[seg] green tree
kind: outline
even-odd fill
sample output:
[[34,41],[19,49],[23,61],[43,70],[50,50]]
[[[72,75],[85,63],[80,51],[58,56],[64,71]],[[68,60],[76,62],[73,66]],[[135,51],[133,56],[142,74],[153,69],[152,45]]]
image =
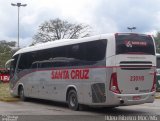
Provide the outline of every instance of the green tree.
[[91,29],[91,27],[89,25],[81,24],[82,23],[78,24],[70,23],[67,21],[61,20],[57,18],[58,19],[54,19],[52,20],[46,21],[40,25],[38,31],[33,37],[33,41],[32,45],[37,44],[35,43],[43,42],[41,43],[45,42],[57,40],[62,39],[73,39],[85,37],[90,35]]
[[154,36],[155,43],[156,45],[156,49],[157,53],[160,53],[160,32],[157,32],[156,36]]
[[17,42],[11,41],[13,42],[8,42],[4,40],[3,40],[1,41],[0,42],[0,68],[4,68],[5,66],[6,61],[10,59],[11,58],[13,54],[12,47],[14,47],[16,43]]

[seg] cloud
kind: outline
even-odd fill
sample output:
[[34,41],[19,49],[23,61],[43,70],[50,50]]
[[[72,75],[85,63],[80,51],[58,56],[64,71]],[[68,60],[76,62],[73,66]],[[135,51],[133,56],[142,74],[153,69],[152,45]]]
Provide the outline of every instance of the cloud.
[[[103,28],[106,32],[110,30],[111,33],[113,31],[111,26],[111,28],[105,28],[104,22],[104,18],[106,20],[106,24],[109,24],[114,27],[116,26],[118,30],[118,31],[123,32],[127,31],[127,26],[136,26],[137,28],[136,32],[144,32],[149,31],[155,29],[155,23],[159,22],[158,21],[156,17],[158,14],[156,13],[160,11],[159,7],[160,1],[156,0],[155,1],[149,0],[133,0],[135,1],[127,0],[118,0],[120,1],[114,0],[105,0],[107,1],[101,0],[101,3],[98,8],[97,6],[96,12],[97,22],[99,19],[99,26]],[[109,22],[108,20],[109,18]],[[159,26],[160,28],[160,25]]]
[[40,24],[50,19],[59,18],[67,20],[71,22],[80,23],[85,23],[90,25],[93,29],[93,34],[98,34],[114,32],[126,32],[128,26],[135,26],[137,29],[134,31],[143,33],[146,32],[151,32],[160,31],[160,7],[159,9],[160,1],[158,0],[0,0],[0,40],[17,40],[17,8],[12,6],[11,7],[11,3],[16,3],[18,2],[27,3],[27,7],[20,7],[20,40],[21,45],[29,45],[32,41],[32,37],[36,32]]

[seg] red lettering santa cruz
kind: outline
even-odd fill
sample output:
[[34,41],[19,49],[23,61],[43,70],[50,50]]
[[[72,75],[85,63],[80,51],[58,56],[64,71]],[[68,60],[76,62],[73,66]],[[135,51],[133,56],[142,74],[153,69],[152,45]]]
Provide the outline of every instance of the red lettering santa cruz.
[[54,79],[89,79],[89,69],[72,69],[70,70],[52,70],[51,74],[51,78]]

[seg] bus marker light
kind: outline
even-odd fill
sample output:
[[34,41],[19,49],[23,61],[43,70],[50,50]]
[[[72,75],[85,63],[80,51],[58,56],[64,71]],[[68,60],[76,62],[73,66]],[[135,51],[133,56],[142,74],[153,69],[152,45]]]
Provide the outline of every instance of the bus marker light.
[[116,73],[112,73],[110,83],[110,91],[111,91],[115,93],[120,94],[120,91],[118,87],[117,76],[117,74]]

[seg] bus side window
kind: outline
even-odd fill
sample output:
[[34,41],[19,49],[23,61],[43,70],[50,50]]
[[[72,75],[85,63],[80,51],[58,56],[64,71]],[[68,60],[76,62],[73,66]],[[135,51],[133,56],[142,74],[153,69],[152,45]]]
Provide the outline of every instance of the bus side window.
[[40,64],[40,68],[51,68],[52,66],[52,62],[48,62],[50,61],[46,62],[41,62]]
[[65,62],[53,62],[53,67],[62,67],[67,66]]
[[88,42],[86,45],[86,56],[87,54],[86,59],[88,61],[100,61],[104,59],[105,58],[106,50],[107,42],[104,38],[104,40],[100,40],[91,42]]
[[37,67],[37,63],[32,63],[31,69],[36,69]]
[[103,40],[97,40],[89,42],[87,42],[71,45],[68,46],[68,58],[71,58],[76,59],[71,62],[71,66],[79,66],[88,65],[92,65],[98,62],[99,61],[101,61],[105,59],[106,54],[107,40],[105,39],[101,39]]

